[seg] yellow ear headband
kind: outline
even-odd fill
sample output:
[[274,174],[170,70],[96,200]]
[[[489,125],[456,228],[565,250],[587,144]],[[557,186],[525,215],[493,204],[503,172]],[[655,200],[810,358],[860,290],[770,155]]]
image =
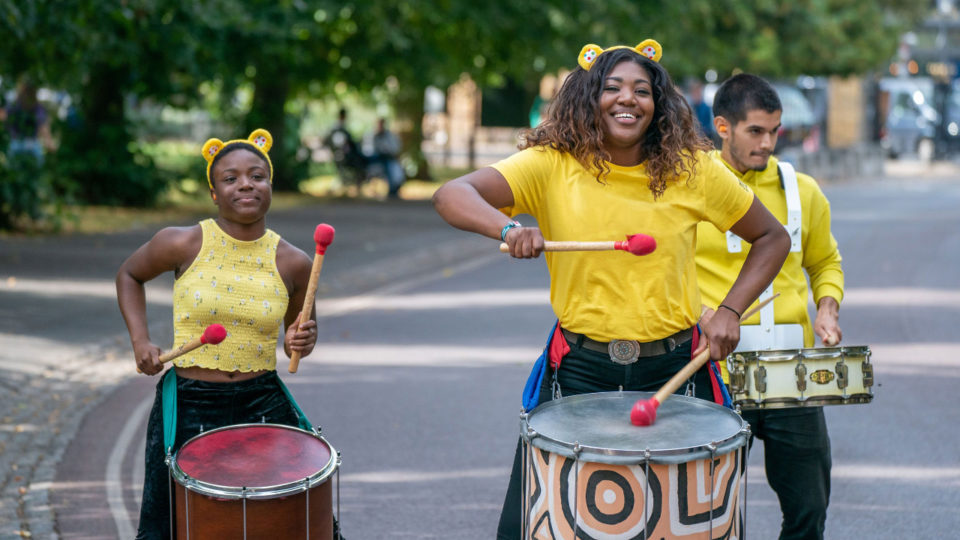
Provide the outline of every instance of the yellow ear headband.
[[599,46],[594,44],[585,45],[581,50],[578,57],[578,63],[584,70],[589,71],[599,56],[603,53],[613,50],[626,48],[646,57],[655,62],[658,62],[662,55],[662,46],[656,41],[652,39],[646,39],[640,43],[635,47],[631,47],[620,45],[603,49]]
[[206,173],[209,187],[213,189],[212,185],[211,172],[212,165],[216,157],[223,149],[232,144],[241,143],[247,148],[252,147],[260,153],[268,165],[270,181],[272,185],[273,173],[272,163],[267,153],[272,146],[273,142],[271,134],[265,129],[255,129],[246,140],[230,140],[225,143],[218,139],[212,138],[206,141],[202,147],[201,151],[204,158],[207,162]]

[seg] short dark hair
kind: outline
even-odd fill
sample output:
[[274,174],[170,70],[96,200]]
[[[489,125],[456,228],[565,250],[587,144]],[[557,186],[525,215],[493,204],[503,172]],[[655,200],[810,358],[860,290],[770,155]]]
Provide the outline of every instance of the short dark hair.
[[722,84],[714,96],[713,108],[714,117],[723,117],[733,125],[745,120],[749,111],[760,109],[768,113],[782,111],[782,104],[776,91],[770,83],[758,76],[746,73],[741,73],[730,78]]

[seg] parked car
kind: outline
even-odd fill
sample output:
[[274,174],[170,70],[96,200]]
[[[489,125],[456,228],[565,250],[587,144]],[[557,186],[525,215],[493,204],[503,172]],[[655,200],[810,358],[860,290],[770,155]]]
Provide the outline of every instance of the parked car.
[[782,83],[774,83],[773,85],[779,95],[783,109],[781,120],[781,127],[775,152],[780,153],[783,149],[800,147],[804,152],[812,152],[818,150],[819,142],[819,126],[811,104],[796,86]]
[[922,159],[931,159],[934,148],[934,139],[941,118],[934,105],[934,85],[932,79],[921,77],[883,78],[879,84],[879,103],[878,112],[884,120],[881,125],[880,138],[881,145],[890,157],[895,158],[907,155],[917,156]]

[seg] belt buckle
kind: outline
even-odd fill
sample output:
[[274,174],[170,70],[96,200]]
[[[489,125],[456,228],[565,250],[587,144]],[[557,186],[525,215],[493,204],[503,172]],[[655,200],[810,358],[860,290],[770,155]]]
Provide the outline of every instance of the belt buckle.
[[640,351],[640,346],[638,342],[634,340],[612,340],[608,345],[608,351],[611,361],[623,365],[631,364],[637,361]]

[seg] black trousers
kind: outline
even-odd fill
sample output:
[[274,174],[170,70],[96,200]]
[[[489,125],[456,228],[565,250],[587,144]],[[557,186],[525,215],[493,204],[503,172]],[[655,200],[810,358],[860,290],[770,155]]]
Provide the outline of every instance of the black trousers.
[[822,407],[801,407],[797,408],[743,411],[742,416],[751,426],[752,435],[764,441],[764,456],[766,476],[771,487],[777,494],[783,517],[779,540],[823,540],[824,531],[830,492],[830,476],[831,466],[830,443]]
[[[552,400],[552,383],[555,374],[562,396],[596,392],[617,391],[622,386],[624,391],[656,391],[691,360],[691,340],[679,345],[671,352],[657,356],[641,358],[632,364],[622,365],[612,362],[608,355],[583,348],[576,343],[570,343],[571,350],[563,359],[557,372],[544,377],[541,387],[539,404]],[[498,540],[513,540],[521,538],[522,511],[521,507],[522,453],[522,440],[518,439],[514,462],[500,518],[497,536]],[[693,385],[694,395],[699,398],[713,401],[713,393],[709,373],[705,367],[695,374],[688,383]],[[683,395],[687,386],[681,386],[676,392]]]
[[[295,409],[280,387],[278,376],[274,371],[256,378],[235,383],[215,383],[177,377],[177,426],[173,453],[188,440],[204,431],[235,424],[262,422],[298,426],[298,419]],[[137,540],[166,540],[171,538],[171,515],[169,490],[170,477],[167,466],[164,462],[166,454],[163,444],[162,376],[157,385],[155,400],[148,419],[143,492]],[[163,377],[175,376],[174,371],[168,371]]]

